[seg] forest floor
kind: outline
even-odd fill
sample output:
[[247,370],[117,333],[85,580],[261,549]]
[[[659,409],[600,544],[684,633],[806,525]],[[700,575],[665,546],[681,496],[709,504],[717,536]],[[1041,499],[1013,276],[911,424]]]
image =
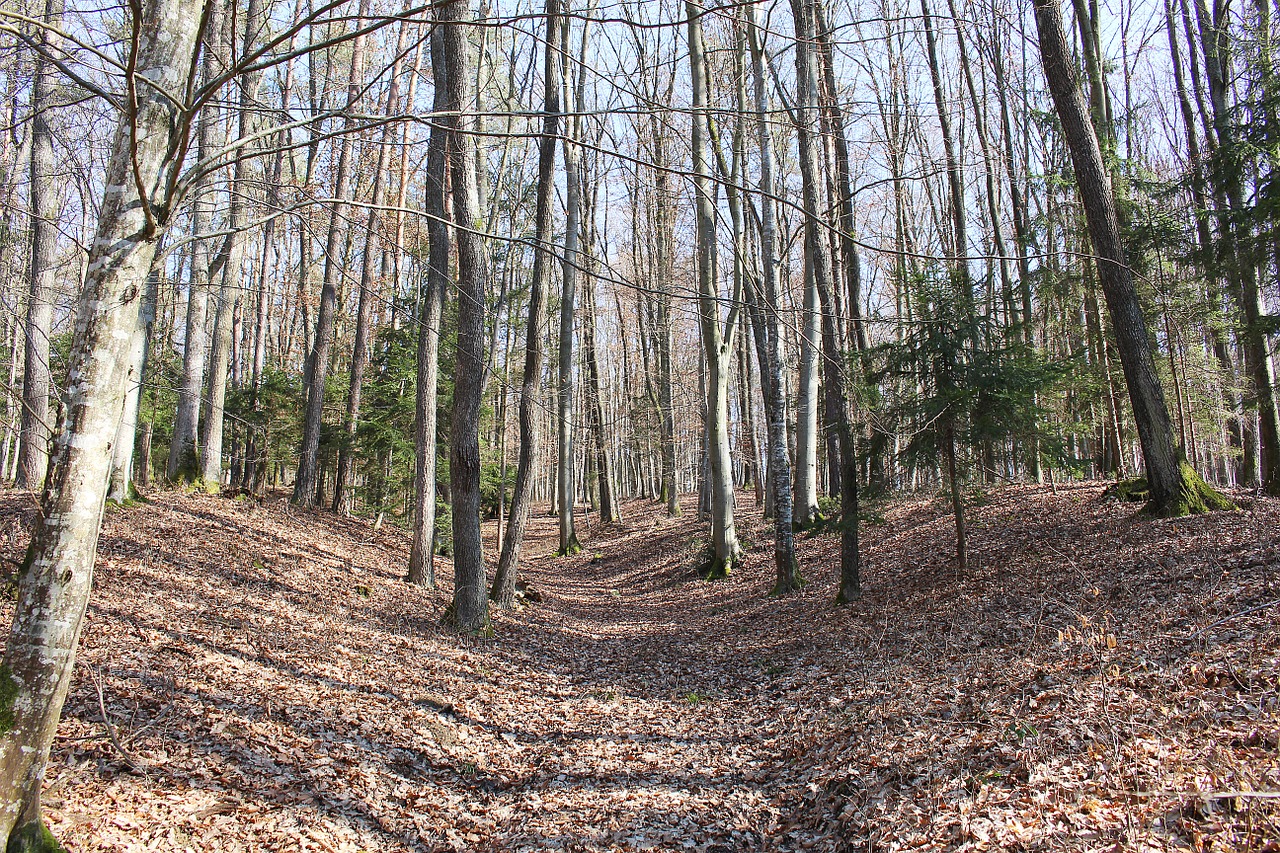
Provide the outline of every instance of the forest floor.
[[[556,560],[553,518],[532,518],[525,576],[542,601],[495,617],[494,639],[465,639],[439,627],[453,578],[447,561],[438,561],[439,589],[420,589],[402,582],[408,542],[402,531],[288,505],[161,492],[146,505],[108,511],[76,675],[50,763],[44,799],[49,826],[71,851],[802,850],[1280,850],[1280,605],[1280,501],[1241,496],[1242,510],[1168,522],[1140,517],[1134,506],[1102,501],[1099,483],[1057,488],[1007,487],[987,492],[972,509],[970,571],[955,571],[951,519],[938,499],[896,499],[865,527],[864,598],[850,607],[834,607],[838,538],[823,533],[798,539],[807,588],[797,595],[772,600],[771,538],[749,496],[741,502],[749,556],[729,580],[706,584],[693,573],[702,527],[691,513],[670,520],[650,503],[628,503],[621,526],[583,530],[584,554]],[[0,556],[19,560],[35,501],[23,492],[0,496]]]

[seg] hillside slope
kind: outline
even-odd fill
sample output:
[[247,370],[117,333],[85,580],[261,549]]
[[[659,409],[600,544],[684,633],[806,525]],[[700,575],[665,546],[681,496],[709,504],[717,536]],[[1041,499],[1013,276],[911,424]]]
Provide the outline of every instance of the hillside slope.
[[[439,562],[440,590],[417,589],[401,582],[408,538],[394,530],[268,503],[161,493],[148,505],[109,512],[76,678],[49,770],[45,800],[52,828],[71,850],[660,850],[1280,849],[1280,708],[1277,703],[1280,501],[1252,500],[1239,512],[1173,521],[1143,520],[1130,507],[1100,501],[1096,484],[1057,490],[1012,487],[994,492],[972,514],[973,569],[959,577],[950,563],[950,520],[932,500],[897,501],[867,531],[866,596],[852,608],[833,607],[836,540],[824,535],[800,539],[805,592],[772,601],[769,535],[750,505],[744,534],[755,546],[734,578],[709,585],[691,575],[699,527],[691,512],[672,521],[648,503],[627,504],[622,527],[585,530],[583,556],[555,560],[552,519],[533,518],[526,576],[542,602],[497,618],[494,640],[463,639],[438,627],[452,580],[446,560]],[[0,507],[3,554],[19,557],[32,498],[9,493]]]

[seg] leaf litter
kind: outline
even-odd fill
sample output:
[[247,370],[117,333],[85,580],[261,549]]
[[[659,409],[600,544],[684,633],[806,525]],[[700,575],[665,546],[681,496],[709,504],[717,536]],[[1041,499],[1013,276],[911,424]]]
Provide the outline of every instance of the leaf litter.
[[[108,512],[76,672],[47,773],[44,803],[51,829],[72,851],[971,850],[1280,850],[1280,716],[1277,620],[1280,500],[1244,497],[1242,511],[1167,521],[1144,519],[1130,506],[1102,500],[1099,484],[993,489],[971,509],[971,568],[961,576],[951,559],[952,526],[942,502],[927,497],[893,500],[864,532],[864,599],[847,608],[833,606],[839,540],[829,533],[798,538],[805,590],[773,600],[771,531],[744,499],[741,534],[754,546],[729,580],[705,584],[693,574],[701,529],[691,506],[676,520],[649,502],[628,503],[621,526],[588,528],[581,556],[555,559],[555,521],[542,514],[531,519],[524,579],[540,603],[495,615],[495,639],[463,638],[440,627],[452,582],[449,561],[437,558],[438,589],[421,589],[402,581],[409,539],[401,530],[286,505],[159,492],[148,505]],[[32,510],[31,497],[13,492],[0,499],[0,542],[11,561],[20,558]]]

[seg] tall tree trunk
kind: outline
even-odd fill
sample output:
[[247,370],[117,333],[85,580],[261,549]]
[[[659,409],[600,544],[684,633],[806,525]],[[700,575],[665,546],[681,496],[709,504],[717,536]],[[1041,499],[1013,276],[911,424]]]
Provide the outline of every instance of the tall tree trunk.
[[844,370],[844,353],[840,350],[830,253],[826,251],[826,225],[822,218],[824,209],[819,158],[813,134],[820,108],[818,77],[817,13],[815,0],[792,0],[796,34],[797,124],[803,201],[805,212],[805,250],[821,309],[821,336],[825,399],[824,419],[826,429],[835,435],[842,513],[842,542],[840,602],[850,601],[860,596],[856,467],[856,456],[848,417]]
[[466,0],[448,0],[436,8],[445,62],[448,102],[444,123],[449,130],[448,149],[458,261],[457,360],[451,428],[450,487],[453,499],[452,524],[455,584],[449,619],[460,630],[467,633],[487,632],[489,625],[486,573],[480,527],[480,480],[479,419],[484,387],[485,361],[484,355],[487,271],[482,237],[474,230],[481,221],[476,188],[476,154],[474,144],[463,131],[463,112],[474,109],[470,82],[469,10]]
[[[204,236],[209,230],[214,204],[207,178],[201,178],[191,192],[191,233],[194,240],[191,249],[182,372],[166,470],[166,477],[172,481],[194,482],[199,475],[200,463],[198,438],[204,377],[209,342],[207,316],[210,293],[209,270],[209,245]],[[201,73],[206,83],[221,71],[213,46],[220,28],[221,10],[217,1],[207,5],[207,23],[202,34],[206,45]],[[197,156],[203,161],[218,147],[218,122],[213,107],[205,106],[197,118]]]
[[[424,204],[427,215],[429,254],[426,281],[422,289],[418,319],[416,396],[415,403],[415,447],[413,529],[408,571],[409,583],[435,587],[433,550],[436,532],[437,406],[439,351],[444,303],[450,285],[449,268],[450,247],[446,195],[446,173],[448,168],[447,129],[438,123],[432,126],[428,146],[424,193]],[[432,31],[430,52],[435,90],[433,108],[438,114],[448,110],[447,74],[449,70],[441,43],[442,29],[436,26]]]
[[[558,347],[558,405],[557,474],[559,517],[559,555],[572,555],[581,551],[575,528],[573,383],[574,320],[577,274],[581,261],[579,252],[582,200],[580,155],[577,145],[581,132],[581,117],[585,95],[584,76],[586,55],[580,51],[577,57],[579,74],[574,87],[575,108],[580,116],[569,121],[564,144],[564,154],[566,178],[566,217]],[[583,22],[582,47],[585,52],[587,24]],[[567,31],[570,25],[567,18],[561,24]],[[567,46],[567,34],[562,39]]]
[[[364,36],[353,38],[350,64],[344,132],[338,144],[339,152],[333,192],[334,198],[325,250],[324,275],[319,308],[316,320],[314,344],[308,357],[305,382],[307,390],[300,455],[291,503],[305,507],[316,505],[319,478],[319,444],[323,421],[324,394],[334,333],[338,280],[342,272],[347,213],[355,119],[350,113],[356,106],[362,92]],[[356,26],[361,26],[369,14],[371,0],[361,0]]]
[[1258,412],[1258,438],[1261,451],[1259,486],[1268,494],[1280,495],[1280,413],[1277,409],[1274,368],[1270,357],[1268,336],[1264,326],[1266,307],[1259,285],[1252,243],[1252,229],[1243,215],[1246,210],[1243,181],[1244,164],[1238,161],[1241,153],[1229,102],[1231,73],[1225,6],[1218,2],[1211,14],[1203,0],[1195,0],[1195,10],[1199,26],[1212,113],[1212,130],[1216,140],[1220,163],[1214,172],[1227,203],[1219,219],[1219,231],[1227,264],[1229,289],[1243,316],[1243,326],[1240,332],[1246,366],[1252,380],[1252,401]]
[[[114,440],[131,376],[128,351],[137,316],[136,301],[141,298],[161,234],[167,223],[169,178],[186,148],[180,110],[202,19],[200,3],[190,0],[157,0],[141,3],[140,18],[132,21],[137,47],[129,83],[134,105],[116,129],[104,182],[106,188],[90,252],[86,278],[77,307],[70,359],[71,375],[78,378],[71,388],[18,592],[15,614],[0,672],[5,729],[0,739],[0,836],[10,851],[45,850],[51,846],[40,816],[40,791],[49,752],[73,671],[81,623],[88,600]],[[140,77],[151,85],[132,85]]]
[[774,552],[776,573],[775,594],[786,594],[798,589],[803,582],[799,574],[794,548],[791,470],[788,446],[784,375],[780,346],[779,310],[780,300],[776,254],[778,243],[774,202],[775,189],[774,158],[763,44],[755,5],[746,8],[760,165],[760,248],[763,277],[763,328],[766,347],[761,359],[768,441],[768,482],[775,522]]
[[55,69],[47,54],[58,48],[57,32],[62,22],[63,0],[46,0],[42,17],[45,26],[40,26],[31,87],[31,133],[29,163],[29,207],[31,241],[30,278],[25,334],[21,429],[16,482],[19,487],[37,490],[43,486],[48,464],[51,431],[49,422],[50,340],[52,334],[56,244],[59,212],[54,183],[55,167],[52,132],[49,120],[54,111]]
[[[395,123],[388,121],[383,127],[371,188],[370,204],[365,221],[365,244],[363,249],[355,334],[348,389],[348,398],[338,459],[332,510],[349,515],[353,502],[350,496],[356,433],[360,417],[364,376],[371,359],[372,313],[376,297],[374,293],[375,264],[379,255],[377,248],[380,242],[377,236],[386,182],[381,178],[386,172]],[[399,110],[399,81],[408,25],[401,23],[395,57],[391,71],[384,114],[389,118]]]
[[[246,239],[244,233],[247,216],[247,198],[250,192],[248,152],[242,151],[235,163],[229,201],[226,228],[228,233],[213,266],[221,266],[221,280],[208,375],[207,412],[202,428],[201,480],[206,488],[216,492],[220,488],[222,473],[222,456],[226,393],[234,345],[234,316],[237,303],[245,304],[238,296],[243,290],[242,269]],[[239,78],[238,136],[245,140],[254,130],[254,106],[257,102],[260,73],[245,73]],[[247,56],[252,50],[260,33],[261,0],[249,0],[244,17],[244,29],[239,56]]]
[[552,209],[557,138],[560,126],[562,81],[560,0],[546,0],[545,14],[544,97],[542,134],[539,139],[538,181],[535,220],[535,252],[530,284],[524,367],[519,404],[520,443],[516,474],[506,532],[490,596],[499,607],[507,610],[512,606],[517,572],[533,489],[534,471],[539,457],[539,400],[545,354],[543,332],[547,309],[547,296],[554,256],[550,246],[554,226]]
[[1058,0],[1035,0],[1035,14],[1045,75],[1067,141],[1093,245],[1098,258],[1098,272],[1113,325],[1144,458],[1154,513],[1177,516],[1231,505],[1206,485],[1176,450],[1171,419],[1157,375],[1148,331],[1121,240],[1112,187],[1068,50]]

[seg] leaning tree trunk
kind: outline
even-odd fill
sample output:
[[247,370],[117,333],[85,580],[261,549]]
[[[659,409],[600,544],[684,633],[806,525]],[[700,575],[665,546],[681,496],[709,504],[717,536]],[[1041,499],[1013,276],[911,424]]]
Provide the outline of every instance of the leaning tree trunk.
[[[410,583],[435,587],[433,547],[436,525],[437,406],[439,351],[444,302],[449,286],[449,233],[446,200],[447,144],[448,130],[437,123],[430,131],[424,187],[424,202],[427,218],[429,253],[427,274],[418,320],[415,432],[414,507],[412,540],[407,577]],[[431,34],[431,58],[435,90],[433,107],[438,114],[448,109],[447,68],[440,44],[441,32],[437,27]]]
[[520,442],[517,469],[506,532],[490,596],[499,607],[507,610],[512,606],[518,565],[533,490],[534,472],[538,457],[539,400],[544,356],[543,326],[546,320],[548,287],[553,258],[550,248],[554,223],[552,209],[556,144],[560,124],[562,75],[560,49],[560,0],[546,0],[546,40],[544,62],[544,109],[542,134],[539,140],[538,182],[535,219],[535,253],[530,285],[524,368],[519,405]]
[[462,111],[473,108],[469,80],[468,6],[465,0],[449,0],[436,7],[446,70],[448,101],[444,122],[449,130],[448,147],[457,250],[457,360],[451,430],[450,486],[453,497],[452,523],[455,585],[449,618],[458,629],[469,634],[488,631],[489,621],[486,576],[480,529],[480,483],[481,465],[478,434],[485,375],[484,351],[487,271],[482,239],[474,229],[481,220],[476,192],[476,150],[472,141],[463,131]]
[[1035,14],[1045,75],[1069,149],[1097,261],[1097,269],[1113,325],[1144,458],[1153,512],[1163,515],[1174,516],[1231,506],[1228,501],[1209,487],[1180,455],[1175,446],[1172,423],[1156,370],[1146,323],[1121,239],[1113,190],[1068,49],[1057,0],[1035,0]]
[[[135,77],[130,79],[131,94],[136,97],[132,115],[121,117],[106,173],[103,205],[89,255],[86,278],[76,311],[69,374],[77,379],[67,390],[67,404],[22,576],[12,625],[0,673],[0,837],[7,840],[7,850],[54,850],[54,844],[40,818],[40,784],[74,667],[75,652],[90,588],[112,450],[131,373],[128,352],[140,300],[170,208],[166,195],[171,171],[180,165],[170,159],[186,148],[177,137],[184,125],[177,104],[182,104],[202,16],[197,0],[155,0],[141,4],[141,20],[134,20],[137,48]],[[132,87],[133,79],[146,78],[150,85]]]
[[34,490],[42,487],[48,465],[50,430],[49,424],[50,340],[52,331],[58,203],[53,184],[55,164],[49,116],[53,112],[54,66],[44,54],[56,48],[56,33],[62,22],[63,0],[45,0],[44,25],[40,29],[31,90],[31,150],[29,160],[29,197],[31,241],[30,278],[25,334],[22,409],[17,474],[17,486]]

